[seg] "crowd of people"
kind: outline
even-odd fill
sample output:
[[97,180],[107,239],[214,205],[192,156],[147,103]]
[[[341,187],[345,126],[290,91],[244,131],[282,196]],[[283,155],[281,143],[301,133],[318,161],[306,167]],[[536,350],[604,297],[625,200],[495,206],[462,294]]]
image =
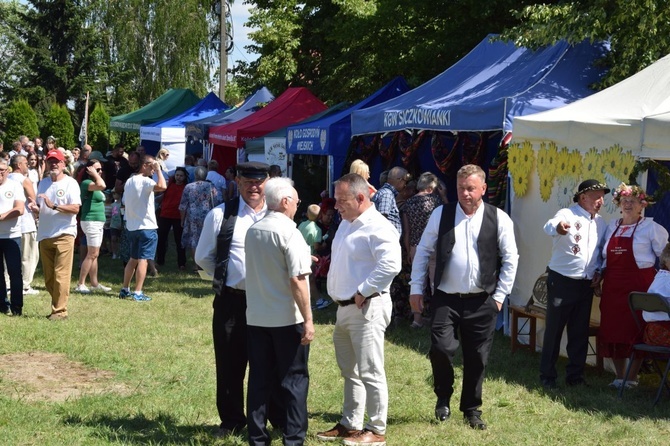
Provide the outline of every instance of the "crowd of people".
[[[168,172],[165,162],[170,152],[162,151],[154,158],[138,150],[128,153],[119,145],[105,155],[87,145],[77,152],[57,149],[55,138],[47,138],[47,149],[22,137],[7,158],[0,156],[0,251],[5,259],[0,287],[0,311],[10,315],[22,315],[23,296],[36,293],[31,283],[38,260],[42,262],[46,289],[53,300],[49,320],[65,320],[77,239],[80,251],[77,293],[110,292],[98,279],[98,259],[103,249],[125,262],[120,297],[142,302],[152,300],[144,291],[145,278],[165,264],[170,230],[173,234],[178,269],[184,272],[190,254],[194,269],[212,277],[214,292],[212,328],[216,370],[216,404],[220,420],[217,436],[224,437],[247,428],[250,445],[269,445],[268,421],[282,432],[284,444],[302,445],[306,437],[309,346],[315,335],[312,310],[337,305],[333,342],[336,361],[344,380],[342,416],[332,429],[315,434],[322,441],[338,440],[347,445],[385,445],[389,398],[384,366],[384,335],[395,319],[404,320],[418,331],[430,323],[431,343],[429,354],[436,402],[433,415],[440,423],[450,419],[455,380],[454,356],[462,350],[463,376],[459,410],[465,423],[474,429],[487,429],[481,413],[484,378],[497,318],[517,274],[518,255],[512,219],[503,211],[484,202],[487,175],[478,165],[464,165],[456,174],[456,202],[448,202],[445,187],[435,175],[427,171],[414,180],[404,167],[395,167],[384,173],[379,190],[369,184],[370,168],[360,159],[334,185],[334,196],[308,206],[305,220],[298,226],[295,222],[301,199],[291,180],[264,163],[247,161],[218,174],[218,164],[186,156],[185,165]],[[611,195],[622,216],[608,223],[598,214],[610,189],[596,180],[582,181],[569,208],[559,210],[543,227],[554,243],[548,265],[546,326],[540,366],[540,383],[550,390],[558,387],[556,366],[563,330],[568,327],[566,385],[583,385],[593,295],[601,296],[601,323],[598,341],[600,355],[612,359],[616,375],[611,388],[638,386],[639,359],[626,368],[632,345],[642,339],[651,343],[670,345],[670,321],[665,314],[643,314],[648,326],[640,333],[627,306],[630,291],[651,291],[670,296],[670,248],[667,230],[642,213],[653,201],[639,186],[620,184]],[[244,378],[249,370],[245,412]]]

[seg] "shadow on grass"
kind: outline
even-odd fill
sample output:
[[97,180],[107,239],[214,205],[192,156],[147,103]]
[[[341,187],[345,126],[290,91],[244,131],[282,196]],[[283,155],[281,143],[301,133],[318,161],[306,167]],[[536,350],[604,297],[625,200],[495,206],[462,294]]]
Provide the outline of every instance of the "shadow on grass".
[[[170,414],[160,413],[154,417],[149,418],[141,414],[133,416],[118,416],[104,415],[88,418],[84,418],[74,415],[66,418],[62,421],[67,425],[87,426],[93,430],[92,436],[114,443],[141,445],[152,444],[213,444],[219,441],[212,436],[216,430],[216,426],[197,425],[182,425]],[[239,435],[226,438],[226,444],[246,444],[246,431]]]

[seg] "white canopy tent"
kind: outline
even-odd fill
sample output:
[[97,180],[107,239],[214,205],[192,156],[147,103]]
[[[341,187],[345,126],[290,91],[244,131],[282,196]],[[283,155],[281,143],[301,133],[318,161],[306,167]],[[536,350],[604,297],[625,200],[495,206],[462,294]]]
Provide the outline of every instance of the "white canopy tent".
[[[527,192],[521,196],[512,190],[511,216],[514,222],[520,256],[519,269],[511,299],[513,304],[525,304],[530,297],[535,280],[544,271],[551,254],[551,240],[543,231],[542,226],[560,208],[571,204],[571,198],[581,180],[587,179],[587,168],[594,159],[596,164],[604,160],[616,167],[619,158],[649,158],[657,160],[670,160],[670,54],[629,78],[607,89],[560,108],[514,119],[513,143],[532,148],[536,163],[528,172]],[[553,176],[550,196],[541,197],[542,178],[547,178],[544,165],[538,167],[540,151],[553,148],[557,151],[565,150],[582,155],[582,162],[587,161],[575,175]],[[602,166],[603,178],[611,189],[621,182],[628,182],[627,171],[607,170],[607,166]],[[619,215],[608,196],[605,201],[610,203],[602,214],[608,220]],[[515,187],[514,168],[510,158],[510,173]]]

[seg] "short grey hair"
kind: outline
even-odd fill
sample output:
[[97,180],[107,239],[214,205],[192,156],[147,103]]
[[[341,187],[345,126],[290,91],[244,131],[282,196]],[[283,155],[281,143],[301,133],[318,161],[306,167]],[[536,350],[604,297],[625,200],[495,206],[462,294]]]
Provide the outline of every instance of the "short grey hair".
[[335,186],[339,184],[347,184],[350,192],[356,196],[359,194],[363,194],[364,196],[369,197],[370,193],[369,187],[367,181],[363,177],[358,174],[354,173],[350,173],[343,176],[338,180],[334,182]]
[[195,181],[202,181],[206,179],[207,175],[208,172],[206,168],[201,166],[197,166],[194,171],[194,175]]
[[424,191],[430,188],[436,189],[438,185],[438,181],[439,181],[437,176],[431,172],[423,172],[419,177],[417,181],[417,190]]
[[290,178],[284,177],[274,177],[268,179],[265,184],[264,189],[266,203],[269,209],[273,210],[277,210],[280,208],[280,204],[283,198],[290,197],[292,198],[294,193],[293,182]]
[[474,164],[468,164],[463,166],[458,170],[457,174],[457,178],[467,178],[473,175],[478,175],[481,179],[483,183],[486,183],[486,174],[483,169],[479,166]]

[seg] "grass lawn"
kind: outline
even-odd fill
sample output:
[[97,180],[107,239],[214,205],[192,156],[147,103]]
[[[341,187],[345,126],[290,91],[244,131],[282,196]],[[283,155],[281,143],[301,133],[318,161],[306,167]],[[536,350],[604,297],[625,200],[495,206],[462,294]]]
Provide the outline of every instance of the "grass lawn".
[[[191,273],[179,273],[173,263],[162,268],[158,278],[148,278],[144,290],[154,300],[140,304],[115,298],[121,283],[121,263],[106,256],[101,259],[101,283],[114,287],[114,295],[70,295],[70,319],[51,323],[43,317],[49,313],[50,298],[46,292],[26,297],[23,318],[0,317],[0,370],[4,355],[23,353],[58,353],[90,370],[111,372],[104,385],[86,396],[53,401],[49,394],[57,395],[66,384],[70,387],[84,386],[84,379],[70,373],[64,379],[49,374],[49,366],[23,371],[35,381],[48,380],[46,398],[33,398],[35,389],[9,378],[9,372],[0,372],[0,445],[174,445],[247,444],[244,435],[215,441],[211,435],[218,422],[215,405],[215,381],[211,335],[211,286]],[[428,330],[412,331],[405,325],[387,333],[386,366],[390,391],[389,424],[387,439],[388,445],[632,445],[666,445],[670,440],[670,400],[666,395],[654,409],[651,404],[658,380],[651,375],[643,376],[640,388],[626,392],[621,402],[607,385],[613,378],[589,368],[587,377],[590,387],[566,388],[548,392],[538,385],[539,355],[525,352],[510,353],[509,338],[497,334],[484,388],[483,417],[490,427],[486,432],[474,431],[462,423],[458,407],[462,369],[457,368],[457,387],[451,407],[456,410],[450,421],[439,424],[433,418],[435,399],[432,391],[430,365],[426,356],[430,342]],[[330,428],[340,418],[342,388],[331,341],[335,312],[333,306],[316,314],[316,338],[311,347],[308,445],[320,445],[315,432]],[[40,272],[34,284],[44,290]]]

